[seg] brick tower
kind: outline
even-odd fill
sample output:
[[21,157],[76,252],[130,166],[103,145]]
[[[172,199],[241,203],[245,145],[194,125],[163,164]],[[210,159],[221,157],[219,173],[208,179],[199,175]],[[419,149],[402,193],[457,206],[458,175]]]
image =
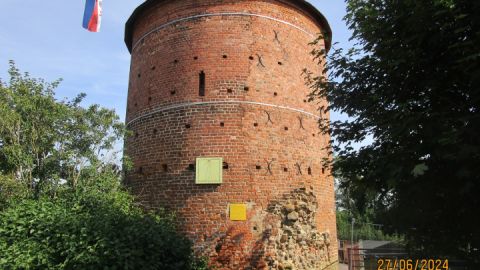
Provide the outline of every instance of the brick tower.
[[133,160],[134,168],[127,176],[126,183],[147,208],[165,207],[176,212],[182,224],[181,230],[193,240],[196,253],[210,258],[211,263],[222,269],[331,269],[336,267],[337,253],[333,178],[322,166],[322,159],[329,157],[325,149],[330,139],[318,132],[318,105],[308,101],[309,89],[306,85],[302,71],[306,68],[321,75],[321,67],[312,59],[310,42],[321,32],[332,34],[324,15],[304,0],[147,0],[133,12],[126,25],[126,44],[131,53],[131,65],[126,122],[133,135],[126,140],[126,154]]

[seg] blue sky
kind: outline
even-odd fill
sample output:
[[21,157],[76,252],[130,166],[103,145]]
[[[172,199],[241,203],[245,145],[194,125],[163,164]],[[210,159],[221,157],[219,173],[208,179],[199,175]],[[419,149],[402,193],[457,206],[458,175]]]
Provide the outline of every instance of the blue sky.
[[[130,55],[123,41],[124,36],[124,24],[133,11],[144,0],[103,0],[103,15],[101,33],[91,33],[81,28],[85,0],[74,1],[56,0],[43,1],[35,0],[1,0],[0,5],[0,69],[0,78],[7,80],[8,60],[14,60],[21,71],[26,71],[35,77],[39,77],[52,81],[59,78],[63,78],[63,82],[57,90],[57,98],[71,98],[82,91],[87,94],[86,104],[97,103],[103,106],[114,109],[124,119],[126,105],[130,59]],[[348,40],[350,33],[342,19],[345,14],[345,4],[343,0],[315,0],[310,2],[324,14],[332,27],[334,42],[339,42],[340,47],[349,47]],[[341,116],[333,114],[334,119]]]

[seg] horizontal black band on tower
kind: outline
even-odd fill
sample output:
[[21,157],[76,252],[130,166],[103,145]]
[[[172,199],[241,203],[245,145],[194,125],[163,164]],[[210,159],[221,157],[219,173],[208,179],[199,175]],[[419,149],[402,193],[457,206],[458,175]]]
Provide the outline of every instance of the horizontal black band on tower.
[[203,101],[201,102],[191,102],[175,104],[158,108],[152,111],[142,115],[136,117],[128,122],[125,126],[128,126],[137,121],[141,119],[152,115],[157,113],[175,109],[195,106],[202,105],[207,105],[228,104],[241,104],[256,105],[272,107],[280,109],[288,110],[293,111],[307,115],[315,118],[320,120],[320,117],[316,115],[302,110],[284,106],[266,103],[257,102],[251,101]]

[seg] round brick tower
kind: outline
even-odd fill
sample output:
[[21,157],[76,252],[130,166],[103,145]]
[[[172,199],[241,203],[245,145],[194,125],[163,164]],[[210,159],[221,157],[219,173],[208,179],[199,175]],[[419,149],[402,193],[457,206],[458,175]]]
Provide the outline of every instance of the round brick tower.
[[[318,133],[318,103],[308,102],[309,88],[305,85],[304,68],[321,75],[321,67],[312,57],[310,43],[321,33],[332,34],[324,16],[304,0],[148,0],[136,9],[126,24],[126,44],[131,53],[131,67],[126,122],[133,135],[125,141],[126,153],[133,161],[134,169],[126,176],[126,183],[147,208],[163,207],[176,212],[182,224],[180,229],[193,241],[196,253],[210,258],[210,263],[224,269],[334,269],[337,259],[336,227],[333,179],[328,171],[322,167],[322,159],[327,158],[328,137]],[[323,45],[328,51],[330,43]]]

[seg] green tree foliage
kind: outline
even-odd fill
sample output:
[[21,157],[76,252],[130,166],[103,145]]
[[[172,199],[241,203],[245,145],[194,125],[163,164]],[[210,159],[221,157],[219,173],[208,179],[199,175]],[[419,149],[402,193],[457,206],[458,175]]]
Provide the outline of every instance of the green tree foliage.
[[362,181],[355,181],[356,185],[352,185],[352,182],[342,178],[337,178],[336,192],[337,222],[337,230],[338,238],[342,240],[352,240],[352,219],[354,220],[353,237],[354,241],[361,240],[385,240],[399,242],[403,242],[403,237],[388,229],[389,224],[380,224],[376,215],[375,202],[376,194],[372,191],[361,185]]
[[176,232],[172,215],[162,211],[145,212],[121,186],[121,173],[113,161],[101,156],[112,151],[116,141],[124,135],[125,129],[115,112],[96,105],[85,108],[80,106],[83,94],[71,100],[56,101],[54,90],[60,82],[48,83],[21,73],[11,61],[9,73],[11,78],[8,84],[0,81],[0,269],[201,269],[207,269],[206,263],[193,257],[190,241]]
[[[369,240],[388,241],[392,241],[398,243],[403,243],[403,237],[396,234],[388,234],[384,233],[383,226],[373,223],[367,216],[363,215],[354,219],[353,234],[353,238],[354,242],[361,240]],[[352,215],[349,211],[343,210],[337,210],[336,219],[337,217],[337,235],[338,239],[350,241],[352,238],[352,226],[351,228]]]
[[[333,166],[334,172],[339,173],[354,186],[361,186],[375,193],[375,204],[385,223],[393,224],[393,229],[405,234],[412,247],[433,255],[452,255],[479,263],[480,253],[480,220],[476,217],[480,204],[480,51],[480,1],[462,0],[430,0],[426,1],[404,0],[346,0],[348,7],[346,21],[353,33],[352,40],[357,42],[355,48],[346,51],[339,49],[330,52],[325,72],[329,74],[328,79],[310,77],[313,98],[328,98],[329,108],[321,108],[322,112],[333,110],[349,115],[349,119],[330,122],[326,118],[320,121],[322,130],[330,132],[335,140],[333,147],[338,157]],[[367,138],[373,141],[359,148],[354,147],[355,143],[364,142]],[[320,48],[313,52],[321,59],[325,52]]]
[[85,96],[81,94],[72,100],[56,101],[54,94],[60,80],[48,83],[40,79],[31,78],[28,73],[21,74],[11,61],[9,71],[10,79],[8,84],[0,81],[0,174],[8,175],[29,187],[37,196],[41,186],[56,184],[62,179],[66,180],[70,186],[75,186],[85,166],[99,163],[99,156],[105,152],[112,149],[113,145],[124,133],[123,125],[114,111],[95,105],[85,108],[79,106]]
[[0,269],[173,269],[201,269],[192,256],[191,244],[187,239],[176,232],[172,216],[165,213],[146,213],[134,204],[133,198],[120,187],[117,173],[106,167],[102,172],[91,171],[80,179],[92,177],[91,181],[80,181],[76,188],[66,187],[58,191],[56,198],[45,196],[35,199],[24,199],[12,204],[0,213]]

